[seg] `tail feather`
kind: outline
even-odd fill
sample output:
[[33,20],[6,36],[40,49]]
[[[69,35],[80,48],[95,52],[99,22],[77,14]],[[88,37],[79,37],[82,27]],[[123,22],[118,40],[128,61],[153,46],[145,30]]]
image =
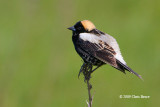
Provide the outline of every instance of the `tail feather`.
[[120,69],[123,69],[128,71],[134,74],[138,77],[143,80],[143,79],[139,74],[134,71],[129,67],[118,60],[115,61],[117,61],[117,65],[118,65]]

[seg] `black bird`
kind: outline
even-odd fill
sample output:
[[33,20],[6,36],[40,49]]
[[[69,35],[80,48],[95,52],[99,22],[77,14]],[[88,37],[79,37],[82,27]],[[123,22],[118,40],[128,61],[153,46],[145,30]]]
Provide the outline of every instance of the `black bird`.
[[[86,64],[90,64],[92,67],[92,65],[97,66],[96,69],[101,66],[105,64],[108,64],[117,69],[125,73],[125,69],[126,70],[134,74],[140,78],[142,79],[142,77],[131,69],[132,68],[128,67],[121,54],[119,46],[115,38],[97,29],[96,28],[94,24],[91,21],[87,20],[77,22],[74,26],[68,28],[70,31],[71,29],[73,33],[72,38],[73,44],[74,42],[75,49],[77,52],[82,58]],[[94,68],[93,72],[95,70]]]

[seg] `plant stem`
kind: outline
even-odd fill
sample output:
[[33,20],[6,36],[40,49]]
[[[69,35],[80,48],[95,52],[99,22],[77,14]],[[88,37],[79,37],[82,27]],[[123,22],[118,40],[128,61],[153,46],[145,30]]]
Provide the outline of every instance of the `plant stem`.
[[92,99],[90,89],[91,91],[92,86],[89,82],[89,80],[87,80],[88,93],[89,97],[89,107],[92,107]]
[[91,90],[92,86],[89,82],[89,81],[91,77],[91,73],[95,70],[97,69],[97,68],[93,70],[92,71],[93,66],[91,64],[83,63],[83,65],[82,65],[78,76],[78,78],[80,74],[82,71],[85,79],[84,80],[86,83],[87,81],[88,92],[89,98],[88,107],[92,107],[92,101]]

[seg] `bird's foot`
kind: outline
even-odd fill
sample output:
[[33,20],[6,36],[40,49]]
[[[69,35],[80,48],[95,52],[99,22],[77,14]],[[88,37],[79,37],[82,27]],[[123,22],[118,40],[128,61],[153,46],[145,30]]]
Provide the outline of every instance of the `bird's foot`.
[[86,64],[84,61],[83,65],[82,65],[78,75],[78,79],[80,75],[84,70],[86,65]]

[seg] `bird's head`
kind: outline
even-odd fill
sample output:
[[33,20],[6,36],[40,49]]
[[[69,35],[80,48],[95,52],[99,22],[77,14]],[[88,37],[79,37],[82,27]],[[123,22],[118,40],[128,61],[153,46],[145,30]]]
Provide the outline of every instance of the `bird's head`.
[[89,32],[97,28],[95,26],[91,21],[87,20],[84,20],[82,21],[77,22],[74,26],[68,28],[68,29],[74,31],[72,32],[80,33]]

